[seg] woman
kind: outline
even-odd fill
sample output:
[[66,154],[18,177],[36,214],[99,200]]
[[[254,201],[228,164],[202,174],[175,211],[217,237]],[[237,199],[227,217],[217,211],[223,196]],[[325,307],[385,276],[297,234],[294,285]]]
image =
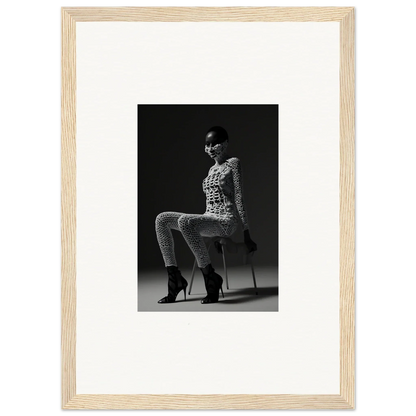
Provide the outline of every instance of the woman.
[[206,195],[206,212],[202,214],[187,214],[175,212],[163,212],[156,217],[156,235],[168,274],[168,295],[158,301],[161,303],[170,303],[175,302],[177,296],[182,289],[186,301],[186,288],[188,284],[181,274],[177,266],[174,249],[174,244],[171,229],[179,230],[182,234],[195,257],[204,278],[207,296],[200,302],[204,304],[218,302],[219,295],[223,280],[221,276],[217,274],[211,264],[210,258],[203,237],[229,237],[236,231],[239,217],[242,223],[244,232],[244,240],[249,252],[257,250],[257,245],[250,237],[247,217],[242,192],[242,175],[240,162],[237,158],[228,156],[226,152],[228,144],[228,134],[224,128],[216,126],[208,130],[205,140],[205,152],[215,161],[203,183],[203,190]]

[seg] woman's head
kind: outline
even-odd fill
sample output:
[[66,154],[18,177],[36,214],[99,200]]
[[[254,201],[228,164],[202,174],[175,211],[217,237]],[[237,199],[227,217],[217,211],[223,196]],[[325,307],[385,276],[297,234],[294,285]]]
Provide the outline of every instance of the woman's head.
[[215,159],[219,157],[225,153],[228,145],[228,135],[226,130],[222,127],[218,126],[214,126],[207,131],[205,139],[205,151],[211,158]]

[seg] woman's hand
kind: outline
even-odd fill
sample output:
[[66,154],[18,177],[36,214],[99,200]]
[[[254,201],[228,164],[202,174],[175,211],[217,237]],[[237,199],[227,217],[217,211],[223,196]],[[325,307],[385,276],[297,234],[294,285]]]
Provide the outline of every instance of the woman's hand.
[[251,238],[249,232],[249,230],[245,230],[244,233],[244,242],[247,248],[249,253],[253,252],[257,250],[257,245]]
[[249,239],[250,240],[245,240],[245,243],[249,253],[253,252],[257,250],[257,245],[253,240]]

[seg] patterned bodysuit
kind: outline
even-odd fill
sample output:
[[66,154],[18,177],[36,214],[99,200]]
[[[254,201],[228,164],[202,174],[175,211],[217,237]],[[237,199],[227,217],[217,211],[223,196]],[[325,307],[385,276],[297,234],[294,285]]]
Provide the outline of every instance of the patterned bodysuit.
[[204,214],[187,214],[175,212],[163,212],[157,216],[155,225],[157,238],[164,261],[166,266],[177,266],[174,248],[174,242],[171,230],[175,229],[181,232],[197,261],[198,267],[202,268],[211,263],[208,251],[202,237],[229,237],[235,232],[238,226],[238,218],[240,218],[244,230],[248,229],[248,222],[244,204],[242,189],[242,174],[240,160],[234,157],[228,159],[220,165],[215,165],[210,168],[208,175],[203,182],[203,190],[206,195],[206,210]]

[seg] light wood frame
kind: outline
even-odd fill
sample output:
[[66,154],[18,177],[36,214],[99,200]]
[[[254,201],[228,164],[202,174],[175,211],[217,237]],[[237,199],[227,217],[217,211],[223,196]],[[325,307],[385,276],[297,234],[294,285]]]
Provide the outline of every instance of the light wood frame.
[[[61,161],[62,183],[61,203],[62,221],[61,239],[62,249],[62,409],[350,409],[354,408],[355,392],[355,290],[354,286],[355,266],[355,171],[354,125],[355,99],[354,49],[354,7],[301,7],[297,8],[275,7],[225,7],[221,8],[207,7],[127,7],[115,8],[62,8],[62,157]],[[76,22],[93,22],[98,21],[162,21],[166,22],[183,21],[201,22],[206,21],[231,21],[248,22],[252,21],[275,22],[340,22],[340,228],[340,395],[334,395],[244,395],[107,395],[76,394],[76,176]]]

